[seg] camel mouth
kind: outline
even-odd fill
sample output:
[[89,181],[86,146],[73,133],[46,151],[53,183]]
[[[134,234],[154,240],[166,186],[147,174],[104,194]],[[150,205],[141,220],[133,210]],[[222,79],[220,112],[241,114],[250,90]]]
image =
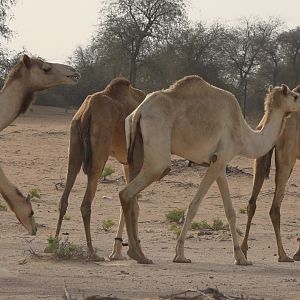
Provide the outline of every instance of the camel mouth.
[[76,82],[80,79],[80,75],[81,74],[77,73],[73,75],[68,75],[65,77],[69,78],[75,82]]

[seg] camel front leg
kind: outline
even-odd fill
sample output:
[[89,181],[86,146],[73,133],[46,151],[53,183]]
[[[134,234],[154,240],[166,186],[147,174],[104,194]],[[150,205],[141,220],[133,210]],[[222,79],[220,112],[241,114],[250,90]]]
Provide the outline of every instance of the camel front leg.
[[252,194],[247,207],[247,213],[248,217],[246,227],[245,235],[243,241],[241,245],[241,249],[247,259],[248,244],[248,241],[251,224],[253,218],[255,214],[256,208],[256,204],[257,198],[260,192],[264,182],[265,178],[265,173],[264,171],[269,160],[271,160],[273,149],[271,151],[264,156],[259,158],[255,160],[254,165],[254,176],[253,183]]
[[229,225],[232,237],[234,249],[234,252],[235,264],[240,265],[251,265],[252,263],[248,261],[247,260],[242,251],[239,245],[237,232],[236,227],[236,214],[232,204],[228,185],[226,177],[226,173],[225,169],[224,169],[221,176],[217,178],[217,182],[223,201],[225,212]]
[[200,204],[205,195],[212,184],[220,174],[221,170],[225,167],[221,164],[217,162],[212,164],[207,171],[194,198],[190,204],[187,213],[184,224],[177,242],[176,249],[176,255],[172,262],[181,263],[189,263],[192,261],[186,258],[184,254],[184,244],[188,230],[189,230],[191,223],[197,212]]
[[73,120],[71,124],[70,141],[69,145],[68,166],[66,183],[63,194],[60,200],[59,207],[59,217],[57,225],[55,237],[58,237],[60,232],[63,220],[67,210],[68,204],[68,199],[72,188],[75,182],[77,174],[79,173],[82,163],[82,150],[81,143],[77,127],[78,125],[78,120]]
[[273,200],[272,205],[270,211],[270,216],[274,229],[277,243],[278,253],[278,262],[293,262],[294,260],[287,255],[284,249],[281,237],[280,226],[280,210],[282,201],[284,197],[286,185],[289,177],[295,164],[296,160],[296,146],[297,148],[296,140],[290,139],[280,146],[282,147],[276,147],[275,158],[276,167],[275,184],[275,191]]

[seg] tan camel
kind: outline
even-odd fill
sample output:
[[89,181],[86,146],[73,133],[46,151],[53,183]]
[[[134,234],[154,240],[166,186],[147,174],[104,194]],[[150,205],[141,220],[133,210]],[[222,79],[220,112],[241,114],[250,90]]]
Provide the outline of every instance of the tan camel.
[[[288,257],[283,247],[280,231],[280,208],[284,196],[286,184],[295,164],[296,160],[300,158],[300,112],[293,112],[286,120],[286,124],[280,136],[275,145],[275,160],[276,164],[275,187],[275,191],[270,213],[271,220],[274,228],[277,243],[278,253],[278,262],[292,262],[296,260],[300,261],[300,250],[294,255],[293,259]],[[256,201],[265,179],[269,177],[272,156],[274,148],[272,148],[267,154],[255,160],[254,165],[254,174],[252,195],[249,201],[247,209],[248,217],[244,239],[242,243],[241,248],[245,255],[247,257],[248,245],[248,240],[251,222],[256,210]],[[292,91],[300,93],[300,84]]]
[[[88,180],[86,191],[81,206],[81,212],[84,224],[89,255],[91,259],[100,260],[104,259],[97,256],[93,248],[90,230],[91,204],[94,198],[97,186],[97,182],[110,155],[116,159],[122,164],[126,180],[128,179],[127,154],[125,134],[125,118],[142,102],[145,97],[145,93],[130,86],[130,82],[122,78],[116,78],[102,91],[89,96],[85,100],[73,118],[71,125],[68,167],[66,185],[62,196],[60,200],[60,211],[56,234],[57,238],[61,228],[62,222],[68,206],[68,198],[75,181],[77,175],[82,165],[85,173],[87,174]],[[121,209],[119,228],[115,240],[114,249],[109,259],[124,259],[121,253],[122,245],[122,233],[124,225],[124,220]]]
[[[40,91],[54,86],[66,84],[76,84],[79,78],[79,74],[72,68],[66,65],[49,63],[36,58],[30,58],[26,55],[23,55],[20,60],[10,71],[0,92],[0,132],[17,118],[19,114],[24,113],[32,102],[36,91]],[[35,234],[37,229],[33,214],[31,203],[29,198],[25,198],[22,194],[7,178],[0,167],[0,192],[3,197],[20,222],[23,224],[30,234]]]
[[160,179],[169,172],[171,163],[171,154],[175,154],[202,165],[207,165],[208,169],[200,185],[198,192],[189,206],[184,225],[178,240],[174,262],[186,263],[191,261],[184,256],[184,243],[188,229],[197,211],[201,201],[214,181],[217,181],[221,194],[233,241],[236,264],[248,265],[249,263],[240,248],[236,228],[236,217],[230,196],[225,170],[231,159],[238,155],[250,158],[260,157],[269,151],[274,145],[282,128],[286,114],[300,109],[300,94],[290,91],[286,85],[273,88],[267,95],[265,101],[265,112],[262,122],[262,130],[258,131],[252,130],[243,118],[240,107],[236,99],[231,93],[213,86],[197,76],[189,76],[180,80],[166,90],[158,91],[148,95],[144,101],[125,121],[130,183],[119,194],[124,214],[129,242],[128,255],[140,263],[153,263],[143,253],[139,242],[137,225],[138,213],[138,204],[136,200],[136,195],[156,180]]

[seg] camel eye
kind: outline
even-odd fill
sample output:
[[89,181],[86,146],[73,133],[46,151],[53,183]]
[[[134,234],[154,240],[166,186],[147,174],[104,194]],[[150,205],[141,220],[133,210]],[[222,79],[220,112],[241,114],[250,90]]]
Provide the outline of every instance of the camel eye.
[[35,214],[34,213],[32,210],[29,216],[30,217],[31,217]]
[[294,101],[297,101],[298,97],[299,96],[294,96]]
[[51,70],[51,66],[47,65],[48,66],[43,66],[43,70],[46,74],[47,73]]

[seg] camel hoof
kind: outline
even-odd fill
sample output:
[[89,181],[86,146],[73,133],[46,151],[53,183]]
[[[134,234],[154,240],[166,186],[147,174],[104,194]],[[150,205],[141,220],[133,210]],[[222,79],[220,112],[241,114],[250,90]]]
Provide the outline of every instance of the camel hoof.
[[235,261],[235,265],[239,265],[246,266],[252,265],[254,264],[250,261],[247,261],[249,260],[242,258],[244,259],[236,259]]
[[300,255],[294,255],[293,257],[294,261],[300,261]]
[[112,261],[120,261],[127,260],[127,257],[123,256],[120,252],[114,252],[116,253],[112,253],[109,257],[109,260]]
[[278,260],[278,262],[294,262],[294,259],[291,258],[287,256],[282,256],[284,257],[279,257]]
[[293,256],[294,261],[300,261],[300,251],[296,251],[298,252]]
[[96,255],[98,254],[92,253],[94,254],[90,254],[88,257],[88,261],[98,262],[102,262],[105,261],[105,258],[101,256]]
[[153,261],[152,260],[145,257],[141,258],[141,257],[136,261],[140,264],[153,264]]
[[173,262],[178,263],[191,263],[191,260],[186,258],[183,256],[175,256],[175,259],[174,257]]
[[241,250],[243,253],[246,259],[247,259],[247,257],[248,247],[243,247],[242,245]]

